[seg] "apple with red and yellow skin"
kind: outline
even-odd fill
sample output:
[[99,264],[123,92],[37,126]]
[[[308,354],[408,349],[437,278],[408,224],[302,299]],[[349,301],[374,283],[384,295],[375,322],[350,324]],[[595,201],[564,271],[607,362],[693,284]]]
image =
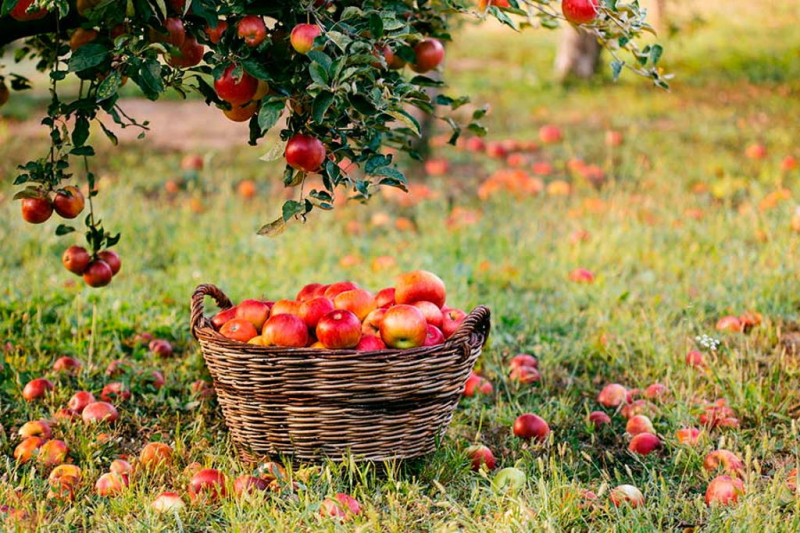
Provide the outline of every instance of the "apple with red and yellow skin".
[[228,23],[223,20],[218,20],[216,27],[206,26],[205,32],[210,42],[214,44],[218,44],[227,30],[228,28]]
[[691,427],[689,428],[682,428],[676,431],[676,438],[680,444],[693,445],[699,444],[701,436],[701,431],[696,428]]
[[78,414],[82,414],[83,410],[90,404],[96,401],[95,397],[91,392],[85,391],[78,391],[71,397],[68,403],[68,407],[73,411]]
[[85,200],[84,196],[78,188],[74,186],[67,186],[56,192],[53,202],[53,207],[56,213],[63,218],[68,219],[74,219],[82,212],[85,206]]
[[308,328],[305,322],[297,316],[288,314],[277,314],[270,317],[264,325],[262,336],[268,346],[289,347],[303,347],[307,346],[309,339]]
[[375,296],[376,304],[378,308],[386,308],[390,307],[396,303],[395,298],[395,293],[396,289],[393,287],[380,290]]
[[22,425],[18,431],[18,435],[24,438],[36,436],[46,439],[50,438],[52,434],[52,431],[49,423],[45,420],[35,420],[33,421],[29,421]]
[[191,36],[187,36],[183,44],[178,51],[178,55],[170,55],[167,61],[171,66],[179,68],[190,68],[198,65],[202,61],[205,50],[204,46],[198,43],[195,37]]
[[616,508],[625,503],[634,508],[644,504],[644,497],[639,489],[634,486],[628,484],[624,484],[616,487],[610,491],[609,496],[611,501]]
[[727,316],[720,318],[715,327],[717,331],[732,332],[737,333],[743,330],[742,324],[738,316]]
[[362,325],[357,316],[352,312],[345,310],[334,310],[320,318],[315,331],[317,339],[325,348],[332,349],[343,349],[354,348],[360,342],[362,334]]
[[32,401],[43,397],[50,391],[54,390],[55,387],[53,383],[47,379],[43,378],[37,378],[28,382],[23,389],[22,394],[23,398],[27,401]]
[[114,422],[119,419],[119,415],[115,407],[109,403],[102,401],[89,403],[83,410],[81,414],[82,418],[85,423]]
[[58,423],[68,423],[80,417],[80,415],[72,410],[67,408],[61,408],[53,414],[53,419]]
[[186,32],[183,22],[180,18],[170,17],[163,22],[163,33],[161,29],[151,28],[149,34],[151,42],[159,42],[169,44],[179,49],[184,45],[186,37]]
[[711,472],[716,470],[721,467],[725,473],[734,475],[741,474],[744,470],[744,464],[740,458],[730,451],[723,449],[719,449],[710,453],[704,458],[703,467],[706,471]]
[[648,455],[661,447],[661,441],[657,436],[651,433],[639,433],[633,437],[629,444],[628,449],[630,452],[642,455]]
[[65,478],[70,478],[70,481],[76,484],[82,479],[82,471],[78,466],[70,464],[62,464],[55,466],[48,477],[48,482],[52,484],[57,482]]
[[91,261],[91,256],[84,247],[78,246],[71,246],[67,248],[62,256],[62,263],[67,270],[77,275],[81,275],[87,268]]
[[537,383],[541,381],[541,376],[537,369],[533,367],[521,366],[517,366],[512,369],[509,376],[510,380],[524,384]]
[[362,335],[369,335],[380,336],[380,325],[387,311],[387,308],[377,308],[368,314],[364,319],[362,323]]
[[588,284],[593,283],[595,278],[592,272],[584,268],[577,268],[570,272],[569,277],[570,280],[577,283],[584,283]]
[[354,349],[357,351],[375,351],[384,350],[387,348],[384,342],[377,335],[363,334],[359,342]]
[[127,461],[123,459],[115,459],[111,464],[109,468],[110,471],[115,473],[129,475],[133,472],[133,468],[131,464]]
[[515,368],[521,367],[538,368],[538,360],[534,356],[527,354],[518,354],[511,359],[509,363],[509,367],[512,371]]
[[598,402],[605,407],[611,408],[615,408],[626,402],[627,394],[627,389],[622,385],[614,383],[605,386],[598,395]]
[[465,387],[462,395],[469,398],[478,394],[487,395],[493,392],[492,384],[488,380],[473,371],[465,382]]
[[587,24],[593,21],[597,16],[599,11],[598,0],[562,0],[562,11],[566,19],[573,24]]
[[82,369],[82,363],[75,358],[67,356],[62,356],[56,360],[53,366],[54,371],[71,375],[76,375]]
[[290,37],[290,42],[295,51],[301,54],[306,54],[314,48],[314,40],[323,33],[321,29],[317,24],[302,23],[297,25],[292,29]]
[[427,336],[427,323],[421,311],[412,305],[398,304],[388,309],[381,322],[380,327],[381,338],[389,348],[407,349],[423,346]]
[[231,105],[231,107],[223,110],[223,114],[230,120],[234,122],[245,122],[250,120],[258,110],[258,104],[256,101],[252,101],[244,105]]
[[107,402],[116,401],[125,401],[131,398],[131,392],[123,382],[112,382],[105,385],[101,391],[100,396],[101,400]]
[[258,332],[253,324],[247,320],[235,318],[226,322],[220,329],[219,333],[229,339],[245,343],[258,336]]
[[471,469],[474,471],[479,471],[483,465],[489,470],[494,470],[496,467],[496,460],[490,448],[484,445],[480,445],[476,444],[467,448],[466,453],[467,457],[470,459],[471,465]]
[[[295,299],[302,303],[324,295],[323,284],[317,283],[311,283],[304,286],[298,293]],[[323,294],[320,294],[321,289]]]
[[69,449],[65,442],[61,440],[49,440],[39,448],[37,456],[37,462],[42,465],[47,467],[60,465],[66,461]]
[[686,364],[692,367],[701,368],[705,367],[704,357],[702,353],[696,350],[692,350],[687,353],[686,360]]
[[127,489],[129,485],[129,479],[127,475],[114,472],[109,472],[101,475],[95,483],[95,491],[97,495],[102,497],[115,496],[119,495]]
[[178,512],[185,508],[186,505],[178,493],[169,491],[161,492],[151,503],[150,506],[153,511],[157,513],[173,513]]
[[132,367],[130,363],[126,360],[114,360],[106,367],[105,374],[110,377],[115,377],[121,375],[128,374],[132,372]]
[[655,430],[651,421],[647,416],[641,415],[635,415],[628,419],[626,426],[626,432],[631,435],[634,436],[645,433],[655,434]]
[[412,304],[412,305],[420,310],[425,318],[428,324],[436,327],[440,329],[442,328],[443,320],[443,314],[439,306],[429,301],[418,301]]
[[210,501],[214,501],[218,499],[226,497],[226,479],[223,473],[215,469],[206,468],[200,470],[193,475],[189,483],[188,491],[191,500],[194,501],[200,498]]
[[369,291],[362,289],[355,289],[343,292],[337,295],[333,301],[335,309],[350,311],[358,317],[359,321],[362,321],[377,307],[375,297]]
[[25,221],[32,224],[40,224],[45,222],[52,216],[53,210],[53,204],[43,191],[40,196],[33,198],[26,198],[22,199],[21,204],[22,216]]
[[236,309],[235,317],[249,322],[254,326],[256,330],[260,331],[270,315],[270,307],[265,303],[261,301],[252,299],[248,299],[240,302]]
[[341,519],[346,519],[348,515],[357,515],[361,513],[361,507],[358,501],[347,494],[342,493],[338,493],[332,498],[327,498],[320,503],[320,515],[324,517],[331,517]]
[[417,270],[403,274],[397,278],[397,282],[395,286],[395,302],[398,304],[406,304],[410,305],[420,301],[426,301],[431,303],[440,308],[444,305],[446,297],[446,290],[444,282],[436,274],[423,270]]
[[594,411],[589,414],[588,419],[591,424],[597,429],[603,426],[611,423],[611,419],[605,412],[599,411]]
[[447,340],[456,333],[467,316],[465,312],[459,309],[449,308],[443,308],[443,317],[442,330]]
[[74,501],[75,491],[79,483],[78,479],[72,476],[62,476],[56,480],[50,480],[48,483],[49,487],[46,497],[48,499],[58,499],[64,501],[70,502]]
[[360,288],[357,284],[349,281],[339,281],[341,282],[336,282],[327,286],[322,296],[329,298],[333,301],[337,295],[345,291],[354,290]]
[[490,6],[494,6],[500,8],[507,8],[511,7],[508,0],[478,0],[478,9],[482,11],[486,10]]
[[324,144],[318,139],[309,135],[301,134],[295,134],[286,144],[284,155],[288,165],[297,170],[309,173],[316,172],[325,161],[327,152]]
[[708,485],[705,496],[705,501],[708,506],[715,505],[728,505],[737,503],[739,496],[745,494],[745,489],[742,480],[725,475],[714,478]]
[[33,459],[35,452],[47,442],[44,438],[34,436],[32,437],[28,437],[18,444],[15,449],[13,455],[14,459],[18,462],[22,464],[26,463]]
[[111,281],[113,277],[113,272],[110,266],[104,261],[100,259],[96,259],[89,264],[83,273],[82,276],[86,284],[92,287],[97,288],[107,286]]
[[227,322],[235,318],[238,308],[235,306],[228,309],[221,311],[214,316],[211,321],[213,326],[218,330]]
[[427,327],[427,331],[425,340],[423,346],[427,347],[432,346],[437,346],[442,344],[446,341],[444,335],[440,329],[435,326],[429,324]]
[[49,12],[45,9],[40,9],[29,13],[28,10],[35,0],[19,0],[10,12],[8,13],[10,17],[19,22],[27,22],[45,17]]
[[236,478],[233,484],[233,488],[234,494],[238,497],[242,497],[247,495],[256,493],[258,491],[264,491],[268,489],[269,483],[264,479],[250,475],[243,475]]
[[555,144],[561,142],[563,139],[563,135],[561,131],[557,126],[553,125],[545,125],[540,128],[539,132],[539,136],[542,143],[547,144]]
[[271,315],[288,314],[300,317],[300,308],[303,303],[293,300],[283,299],[275,302],[271,308]]
[[767,154],[767,148],[762,144],[757,142],[747,146],[745,150],[745,156],[750,159],[756,160],[760,160],[766,158]]
[[334,304],[330,299],[323,297],[318,297],[304,301],[300,305],[298,315],[305,323],[310,330],[315,330],[321,318],[335,309]]
[[410,65],[411,69],[418,73],[426,73],[438,67],[444,59],[445,53],[444,47],[438,39],[432,38],[428,38],[421,41],[414,46],[414,50],[415,58],[414,62]]
[[241,70],[241,76],[237,78],[234,74],[236,66],[232,64],[226,68],[222,75],[214,81],[214,87],[219,97],[232,105],[243,105],[251,101],[257,90],[258,86],[258,80],[243,70]]
[[537,415],[529,413],[525,413],[517,418],[513,425],[513,431],[516,436],[523,439],[535,439],[540,442],[544,442],[550,433],[550,429],[546,421]]
[[649,399],[656,400],[663,398],[667,394],[668,390],[666,386],[662,384],[658,383],[654,383],[649,386],[645,389],[644,396]]
[[253,48],[261,44],[267,38],[267,29],[263,20],[260,16],[252,15],[245,15],[237,24],[237,35],[242,38],[247,46]]
[[161,466],[167,467],[172,464],[173,454],[173,450],[168,444],[161,442],[151,442],[144,446],[139,455],[139,463],[143,468],[151,470]]

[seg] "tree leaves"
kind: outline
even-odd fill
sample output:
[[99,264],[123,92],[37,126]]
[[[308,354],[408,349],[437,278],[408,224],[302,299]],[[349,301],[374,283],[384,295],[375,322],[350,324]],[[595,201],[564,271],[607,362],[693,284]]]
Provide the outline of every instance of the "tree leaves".
[[99,66],[109,59],[109,50],[105,45],[97,43],[90,43],[82,46],[74,51],[69,61],[69,70],[76,73],[91,69]]

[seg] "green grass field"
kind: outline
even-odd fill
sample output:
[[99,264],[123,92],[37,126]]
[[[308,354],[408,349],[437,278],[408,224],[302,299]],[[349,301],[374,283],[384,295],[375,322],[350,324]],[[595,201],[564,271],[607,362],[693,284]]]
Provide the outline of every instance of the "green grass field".
[[[0,122],[0,212],[0,341],[6,343],[0,387],[0,504],[27,511],[32,519],[3,526],[24,531],[586,531],[794,531],[800,529],[800,498],[787,487],[787,475],[799,462],[800,356],[788,348],[797,345],[800,235],[790,229],[800,172],[781,170],[781,160],[800,151],[800,11],[790,1],[755,16],[740,3],[701,13],[706,20],[668,41],[665,67],[679,75],[670,94],[628,74],[618,85],[602,79],[585,86],[556,87],[549,78],[556,36],[468,27],[450,52],[452,90],[472,94],[475,104],[491,103],[489,140],[536,140],[539,126],[551,122],[563,128],[566,142],[534,152],[533,159],[552,163],[556,171],[544,181],[567,180],[573,185],[570,196],[494,194],[480,201],[479,184],[506,162],[447,147],[435,153],[451,162],[447,176],[426,178],[436,197],[407,208],[382,198],[314,215],[275,240],[256,236],[255,229],[276,217],[282,196],[279,166],[258,160],[267,147],[200,150],[208,164],[188,189],[167,195],[163,183],[180,177],[180,154],[143,141],[115,150],[98,139],[99,210],[108,228],[121,231],[122,274],[105,290],[88,289],[60,265],[60,253],[79,238],[53,236],[56,221],[32,227],[21,220],[11,183],[15,165],[46,149],[43,141],[15,134],[17,123]],[[467,309],[485,303],[493,312],[493,334],[477,366],[494,385],[494,394],[463,399],[440,449],[429,457],[397,464],[293,466],[303,485],[294,498],[272,493],[186,509],[178,514],[155,515],[148,505],[163,490],[186,493],[185,465],[195,461],[223,470],[231,480],[249,469],[236,460],[216,401],[195,399],[189,384],[207,376],[198,345],[189,335],[189,298],[197,283],[215,282],[234,299],[292,297],[307,282],[349,279],[377,291],[401,272],[418,268],[436,271],[447,283],[449,304]],[[137,368],[162,370],[167,383],[159,392],[133,383],[133,398],[119,405],[120,423],[102,430],[88,429],[80,422],[58,425],[53,436],[66,442],[84,475],[73,504],[47,499],[47,471],[13,461],[17,429],[26,421],[51,417],[79,389],[100,393],[109,361],[126,358]],[[652,419],[664,448],[644,458],[627,452],[626,418],[608,408],[613,423],[597,431],[586,420],[603,385],[614,382],[642,390],[658,381],[669,390]],[[174,464],[151,475],[137,475],[124,495],[107,499],[94,495],[94,481],[123,453],[135,458],[149,440],[168,441],[177,452]],[[743,458],[745,493],[736,505],[707,508],[703,495],[713,475],[702,468],[704,456],[721,447]],[[463,450],[476,441],[492,447],[500,467],[517,466],[527,474],[526,486],[516,494],[494,492],[490,473],[472,472]],[[697,446],[679,444],[675,431],[699,424],[702,403],[724,398],[740,420],[740,428],[705,428]],[[319,516],[319,502],[340,491],[361,501],[364,513],[343,524]],[[529,445],[512,436],[511,424],[524,411],[546,419],[553,431],[545,444]],[[543,380],[539,385],[519,385],[508,380],[507,359],[521,351],[538,356]],[[764,321],[747,334],[714,331],[718,318],[756,310]],[[163,361],[129,340],[142,331],[173,342],[177,357]],[[573,157],[602,167],[607,178],[600,189],[564,169]],[[58,390],[44,401],[23,402],[21,388],[36,376],[54,379]],[[611,505],[608,492],[620,483],[636,485],[647,500],[638,508]],[[705,350],[706,368],[688,367],[684,358],[704,333],[722,341],[716,353]],[[481,211],[478,223],[453,229],[445,223],[454,206]],[[77,377],[57,376],[51,365],[62,354],[79,358],[85,367]],[[372,223],[375,213],[411,219],[415,229],[405,232]],[[244,201],[235,190],[243,178],[257,181],[258,198]],[[595,273],[594,284],[569,282],[569,273],[580,266]],[[607,129],[623,131],[626,143],[613,149],[603,143]],[[745,147],[758,141],[767,147],[765,160],[745,158]],[[378,256],[392,256],[397,264],[378,270],[371,265]],[[27,117],[36,102],[30,98],[10,114]],[[589,240],[571,245],[570,236],[579,229],[589,232]],[[582,490],[594,491],[599,499],[587,506]]]

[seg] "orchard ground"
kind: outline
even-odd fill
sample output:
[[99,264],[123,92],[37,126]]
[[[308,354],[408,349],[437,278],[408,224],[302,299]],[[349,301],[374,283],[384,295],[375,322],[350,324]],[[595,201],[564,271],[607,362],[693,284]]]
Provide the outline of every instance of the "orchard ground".
[[[369,206],[349,205],[329,214],[318,212],[277,239],[257,238],[254,230],[277,215],[282,195],[278,165],[257,160],[268,148],[245,148],[246,126],[227,124],[220,113],[191,103],[178,109],[195,124],[197,144],[170,146],[154,130],[152,140],[103,150],[98,160],[103,192],[98,204],[108,228],[122,231],[122,272],[107,289],[90,290],[60,266],[60,252],[78,238],[53,236],[54,222],[37,228],[22,222],[9,178],[2,183],[0,339],[8,343],[0,388],[0,502],[36,515],[40,530],[164,531],[210,529],[290,531],[347,530],[373,531],[660,530],[798,530],[798,498],[787,486],[787,474],[800,463],[796,419],[800,415],[797,257],[800,235],[791,229],[800,172],[780,169],[785,156],[799,157],[800,8],[787,1],[761,13],[753,1],[704,8],[705,23],[688,24],[668,45],[667,67],[679,75],[671,94],[656,91],[629,75],[616,85],[604,80],[564,89],[548,81],[556,36],[470,28],[447,53],[453,89],[492,104],[490,141],[538,141],[538,127],[549,122],[563,128],[565,142],[530,153],[531,162],[549,162],[557,169],[543,181],[568,180],[570,195],[513,196],[500,190],[479,200],[479,185],[496,171],[509,168],[507,161],[452,148],[437,148],[434,157],[449,159],[450,170],[423,182],[434,196],[412,207],[378,197]],[[389,465],[327,464],[303,474],[305,487],[294,500],[268,494],[206,506],[190,506],[177,517],[152,513],[148,504],[164,489],[187,493],[183,468],[192,460],[224,471],[230,479],[248,471],[234,457],[216,402],[192,397],[190,383],[207,376],[198,347],[188,334],[188,298],[197,283],[214,282],[235,299],[292,297],[306,282],[351,279],[376,292],[400,272],[417,268],[435,271],[447,282],[449,304],[464,308],[486,303],[493,311],[493,333],[478,368],[495,385],[493,395],[463,399],[439,451],[424,459]],[[100,393],[109,361],[122,358],[163,372],[167,383],[158,393],[135,387],[132,399],[119,404],[121,419],[104,443],[80,422],[59,425],[53,436],[65,441],[85,475],[72,505],[46,501],[47,479],[33,466],[17,466],[10,456],[19,439],[12,433],[26,421],[49,417],[79,388]],[[644,458],[628,453],[624,417],[609,408],[612,425],[597,431],[586,421],[601,388],[612,381],[633,388],[663,382],[669,391],[653,421],[664,448]],[[119,453],[136,456],[147,441],[160,439],[172,444],[178,457],[173,466],[137,480],[120,498],[94,496],[93,484]],[[734,506],[707,508],[703,496],[713,475],[702,470],[703,457],[719,447],[732,451],[745,461],[744,494]],[[493,449],[499,468],[517,466],[528,475],[524,489],[515,494],[496,494],[486,474],[471,472],[464,450],[476,441]],[[2,175],[12,176],[15,164],[45,145],[27,125],[5,120],[0,126]],[[700,401],[723,398],[736,414],[741,427],[705,429],[699,446],[679,445],[676,430],[699,424]],[[319,502],[340,491],[359,499],[364,513],[341,526],[319,515]],[[511,435],[516,416],[536,412],[553,431],[544,445],[528,445]],[[507,359],[523,351],[539,357],[542,383],[522,386],[508,380]],[[126,341],[142,331],[174,342],[177,357],[164,361]],[[718,318],[756,310],[764,320],[748,334],[716,332]],[[174,194],[164,184],[182,179],[179,163],[186,151],[204,155],[207,167]],[[59,387],[51,400],[27,403],[20,397],[23,385],[36,377],[51,377]],[[613,507],[608,492],[619,484],[633,484],[644,493],[645,505]],[[564,168],[574,157],[601,167],[605,178],[599,189]],[[78,378],[56,377],[50,367],[60,355],[76,356],[85,366]],[[455,207],[480,212],[474,225],[447,226]],[[35,96],[4,110],[22,119],[36,109]],[[257,197],[246,201],[236,191],[241,180],[255,180]],[[697,348],[705,353],[706,369],[686,365],[686,353]],[[594,283],[571,283],[569,273],[579,267],[594,273]],[[694,339],[706,333],[723,343],[713,354]],[[747,158],[745,149],[755,142],[767,147],[764,159]],[[606,146],[606,130],[623,132],[624,145]],[[569,242],[579,229],[588,232],[588,240]],[[587,506],[584,489],[600,496]]]

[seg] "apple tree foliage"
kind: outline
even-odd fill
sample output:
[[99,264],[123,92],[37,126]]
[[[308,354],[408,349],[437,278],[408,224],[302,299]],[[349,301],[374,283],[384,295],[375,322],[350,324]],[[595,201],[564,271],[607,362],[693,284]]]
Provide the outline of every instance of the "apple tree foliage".
[[[289,221],[303,217],[314,208],[331,209],[335,192],[366,200],[379,186],[406,187],[405,177],[385,148],[390,147],[414,155],[414,141],[421,131],[415,110],[434,115],[451,126],[453,144],[463,129],[448,113],[466,104],[469,98],[428,91],[444,84],[427,74],[396,67],[403,62],[415,64],[415,44],[427,38],[450,41],[452,28],[465,17],[492,17],[515,30],[531,27],[552,29],[566,23],[557,0],[541,0],[161,0],[3,0],[0,15],[0,48],[14,42],[14,61],[33,60],[40,71],[48,72],[52,98],[41,123],[50,131],[50,147],[41,157],[21,164],[14,183],[22,187],[17,198],[51,195],[79,179],[88,181],[89,211],[84,223],[91,254],[115,244],[120,236],[105,231],[93,210],[91,199],[97,194],[89,161],[96,151],[89,130],[102,131],[113,146],[118,143],[109,122],[146,133],[149,122],[127,115],[119,104],[119,90],[127,81],[136,85],[146,97],[154,101],[170,91],[183,95],[198,91],[208,104],[230,111],[230,106],[215,93],[214,82],[231,65],[236,80],[246,74],[267,83],[270,90],[251,106],[256,109],[249,121],[249,143],[256,144],[272,130],[270,154],[280,159],[285,142],[297,133],[315,137],[324,143],[327,158],[318,170],[324,187],[301,192],[297,199],[284,203],[281,218],[259,230],[263,234],[278,234]],[[645,32],[653,32],[636,0],[601,0],[595,20],[585,25],[613,55],[611,65],[615,79],[625,67],[667,88],[658,63],[663,49],[659,45],[636,46]],[[290,44],[290,32],[298,23],[317,24],[321,30],[312,51],[301,55]],[[266,37],[254,47],[239,35],[236,25],[246,15],[255,15],[265,23]],[[30,88],[29,81],[6,70],[0,71],[0,94]],[[58,85],[70,76],[79,79],[80,91],[76,99],[62,99]],[[301,186],[306,174],[287,165],[282,177],[285,186]],[[486,110],[478,109],[465,127],[478,136],[486,132],[479,122]],[[360,169],[358,176],[344,172],[341,162],[350,161]],[[63,223],[56,230],[59,235],[76,229]],[[386,63],[392,53],[395,65]]]

